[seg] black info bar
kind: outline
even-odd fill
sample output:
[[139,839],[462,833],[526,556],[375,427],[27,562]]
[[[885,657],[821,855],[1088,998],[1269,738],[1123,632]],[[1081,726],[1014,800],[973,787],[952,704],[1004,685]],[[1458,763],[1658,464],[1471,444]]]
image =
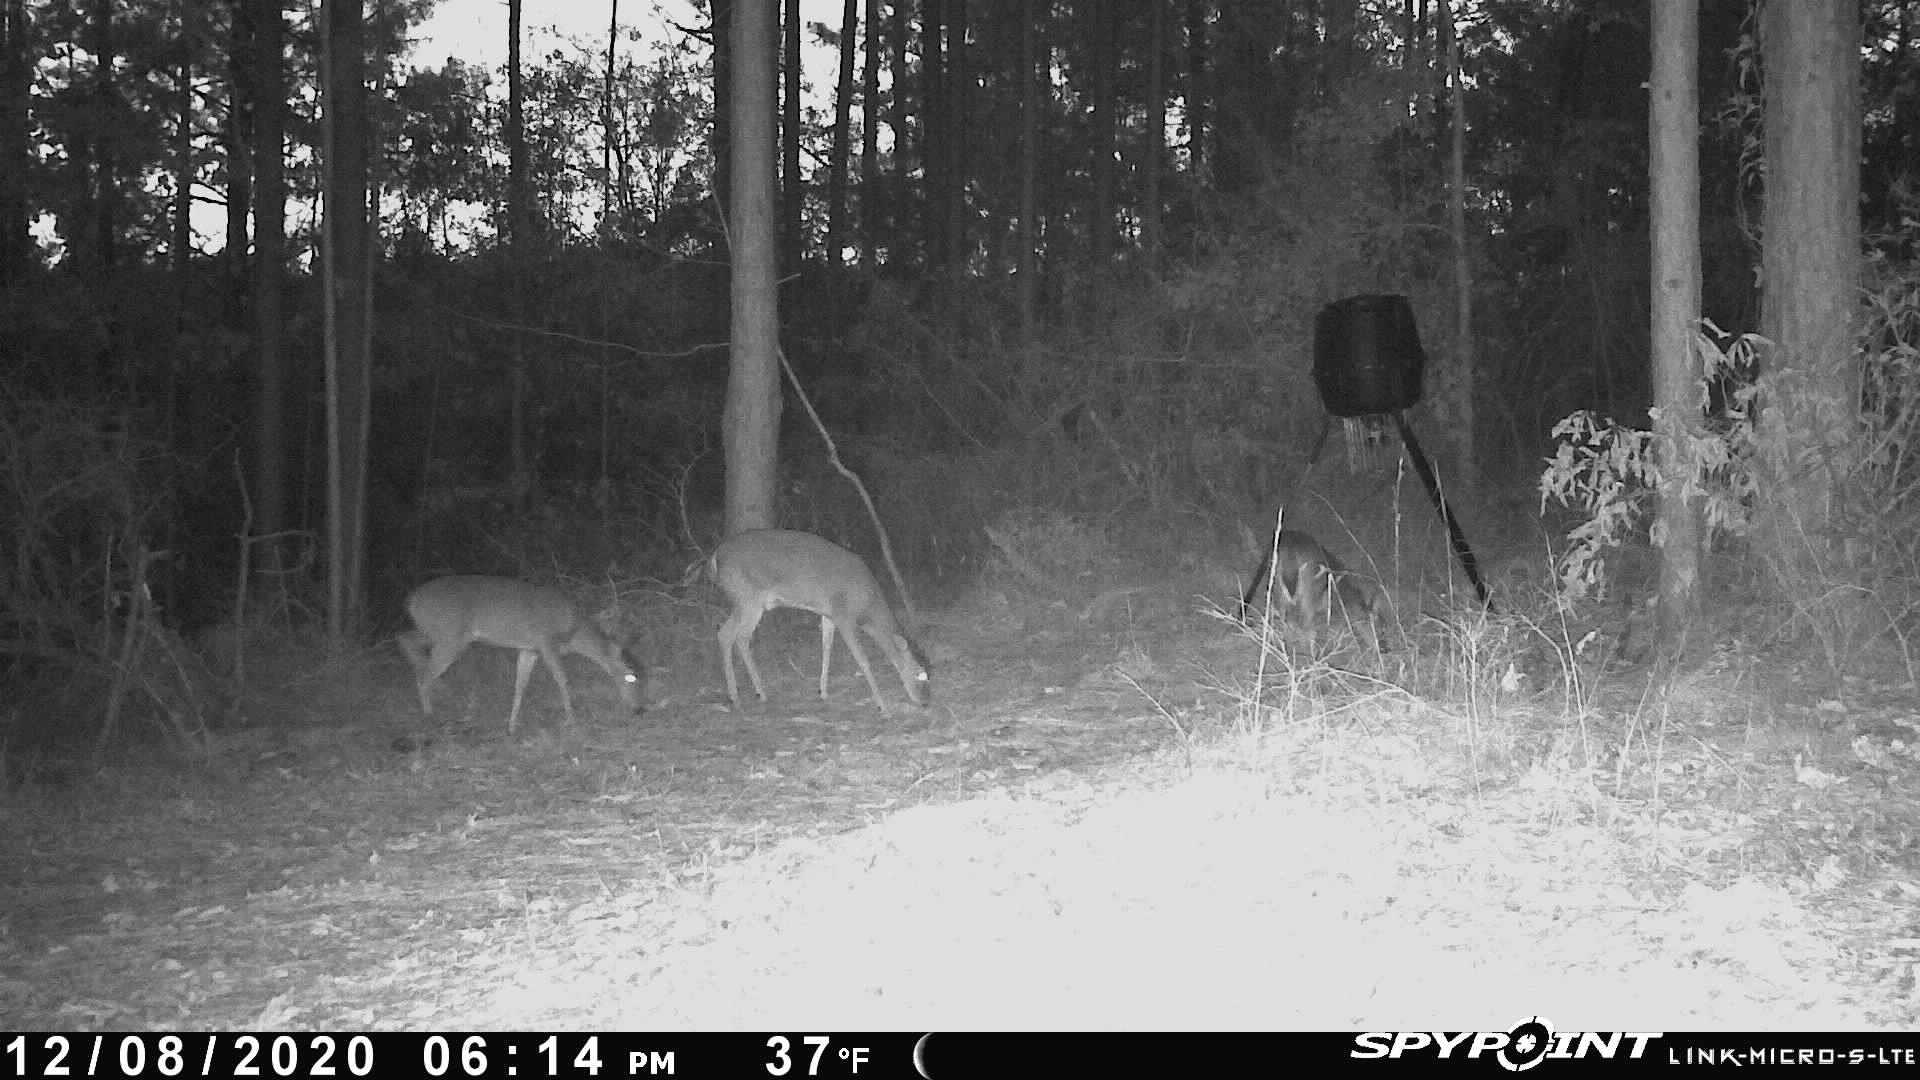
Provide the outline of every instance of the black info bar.
[[1513,1072],[1771,1065],[1912,1066],[1920,1063],[1920,1037],[1913,1034],[1569,1032],[1523,1026],[1504,1032],[1175,1033],[643,1033],[639,1032],[295,1033],[138,1032],[118,1033],[0,1033],[0,1077],[135,1080],[200,1078],[438,1080],[602,1080],[606,1078],[830,1078],[834,1080],[958,1080],[1036,1076],[1137,1077],[1254,1076],[1306,1065],[1443,1068],[1492,1076]]

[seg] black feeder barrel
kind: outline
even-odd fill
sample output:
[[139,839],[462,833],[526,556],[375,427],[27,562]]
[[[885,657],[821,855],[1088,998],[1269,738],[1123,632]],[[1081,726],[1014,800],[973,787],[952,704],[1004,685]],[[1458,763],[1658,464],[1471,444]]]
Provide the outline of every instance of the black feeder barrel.
[[1369,294],[1349,297],[1324,306],[1315,318],[1314,369],[1315,384],[1329,413],[1342,418],[1396,413],[1414,406],[1423,395],[1422,379],[1426,357],[1420,341],[1412,308],[1407,296],[1396,294]]
[[1409,456],[1448,532],[1451,546],[1484,607],[1493,610],[1492,599],[1478,571],[1477,561],[1438,484],[1430,462],[1404,414],[1420,400],[1426,356],[1420,342],[1413,311],[1407,296],[1399,294],[1362,294],[1329,303],[1316,315],[1313,375],[1327,412],[1342,419],[1381,415],[1392,416]]

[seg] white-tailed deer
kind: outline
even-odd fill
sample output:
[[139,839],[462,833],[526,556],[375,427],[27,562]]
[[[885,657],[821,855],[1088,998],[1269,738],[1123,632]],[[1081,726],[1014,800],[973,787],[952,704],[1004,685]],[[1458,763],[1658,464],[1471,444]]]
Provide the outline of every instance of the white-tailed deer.
[[430,690],[434,683],[475,641],[518,651],[514,697],[508,720],[509,733],[514,732],[527,684],[537,660],[544,660],[559,688],[568,724],[575,723],[568,684],[559,655],[570,652],[594,662],[613,679],[621,700],[630,714],[641,710],[640,677],[623,651],[558,588],[493,576],[445,576],[420,585],[408,596],[407,609],[416,629],[400,634],[397,643],[415,670],[422,711],[432,716]]
[[846,642],[883,715],[891,715],[857,633],[862,630],[875,641],[898,672],[908,697],[918,706],[926,703],[928,673],[912,642],[900,631],[879,585],[864,561],[852,552],[811,533],[785,530],[754,530],[736,534],[722,542],[708,561],[709,574],[731,601],[732,611],[718,632],[729,699],[736,710],[740,703],[733,657],[736,648],[744,662],[758,698],[767,699],[751,648],[751,639],[765,612],[777,608],[801,609],[820,616],[822,651],[819,691],[825,699],[835,632]]
[[1259,595],[1263,580],[1270,575],[1281,604],[1292,611],[1294,621],[1313,634],[1324,621],[1370,619],[1372,604],[1367,592],[1341,563],[1311,535],[1295,530],[1283,530],[1267,551],[1240,603],[1239,615],[1242,622],[1248,621],[1255,598]]

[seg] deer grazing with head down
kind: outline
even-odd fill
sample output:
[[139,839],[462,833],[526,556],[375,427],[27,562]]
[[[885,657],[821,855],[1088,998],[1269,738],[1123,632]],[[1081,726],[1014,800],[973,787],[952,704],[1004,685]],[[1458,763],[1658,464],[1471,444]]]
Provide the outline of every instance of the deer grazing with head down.
[[462,575],[437,578],[414,589],[405,604],[415,628],[400,635],[397,643],[414,668],[423,712],[432,716],[431,687],[474,642],[518,651],[514,697],[508,719],[509,734],[515,731],[526,688],[536,662],[543,660],[558,686],[568,724],[575,722],[568,682],[560,658],[568,652],[591,660],[608,674],[630,716],[642,708],[639,669],[622,649],[560,589],[503,577]]
[[751,639],[765,612],[779,607],[808,611],[820,617],[822,649],[819,695],[826,698],[835,631],[848,647],[883,715],[891,715],[859,636],[864,631],[894,666],[909,699],[919,706],[926,703],[929,673],[912,641],[900,629],[877,580],[859,555],[811,533],[771,529],[740,532],[722,542],[707,562],[709,574],[731,602],[732,611],[718,633],[729,700],[737,710],[740,702],[733,657],[736,651],[744,661],[756,695],[764,702],[766,695],[751,648]]

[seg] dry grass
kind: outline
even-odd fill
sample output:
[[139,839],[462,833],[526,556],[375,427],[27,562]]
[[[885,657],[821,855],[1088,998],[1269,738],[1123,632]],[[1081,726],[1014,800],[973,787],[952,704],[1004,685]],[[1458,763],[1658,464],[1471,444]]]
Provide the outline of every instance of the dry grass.
[[774,703],[740,715],[718,706],[717,604],[702,592],[649,587],[624,594],[653,664],[655,708],[633,724],[611,720],[610,691],[590,668],[576,681],[583,726],[561,727],[550,681],[537,678],[518,739],[504,736],[510,660],[478,649],[448,676],[442,725],[423,729],[399,654],[384,649],[287,673],[282,713],[223,731],[200,763],[129,759],[95,773],[18,781],[7,796],[0,1010],[26,1028],[435,1028],[1503,1028],[1536,1013],[1570,1029],[1909,1029],[1917,1017],[1901,913],[1911,909],[1913,808],[1882,793],[1915,775],[1905,701],[1860,685],[1844,704],[1796,695],[1788,663],[1730,648],[1655,692],[1598,656],[1597,629],[1545,617],[1396,607],[1379,652],[1335,634],[1310,643],[1287,627],[1243,627],[1208,612],[1232,598],[1238,554],[1194,547],[1182,568],[1139,562],[1135,547],[1045,516],[1002,520],[973,587],[921,628],[935,667],[935,706],[891,722],[878,716],[843,656],[828,703],[811,696],[816,634],[809,618],[770,616],[762,647]]

